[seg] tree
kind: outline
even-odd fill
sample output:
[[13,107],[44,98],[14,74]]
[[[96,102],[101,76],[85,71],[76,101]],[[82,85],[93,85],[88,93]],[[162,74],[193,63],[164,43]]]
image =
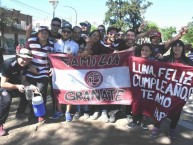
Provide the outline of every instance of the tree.
[[147,22],[147,23],[143,30],[142,31],[142,32],[146,32],[152,29],[160,30],[159,29],[159,28],[157,24],[153,22]]
[[[182,39],[184,39],[182,40],[188,43],[191,43],[193,46],[193,21],[191,22],[189,22],[188,27],[188,31],[186,35],[184,35]],[[193,19],[193,18],[192,17],[192,19]]]
[[148,7],[152,5],[151,1],[146,3],[145,4],[146,0],[130,0],[126,1],[120,0],[108,0],[106,3],[107,8],[108,6],[108,10],[105,14],[105,24],[109,24],[110,26],[114,26],[123,30],[125,30],[129,28],[131,28],[135,30],[138,28],[143,20],[142,14],[142,10],[144,13]]
[[172,38],[174,36],[172,35],[176,33],[176,27],[164,27],[166,28],[161,28],[160,30],[162,34],[162,38],[165,42],[166,41]]
[[4,36],[5,30],[7,27],[8,26],[12,26],[13,21],[12,18],[7,15],[8,14],[8,10],[5,8],[1,8],[0,6],[0,27],[2,42],[2,46],[4,46]]

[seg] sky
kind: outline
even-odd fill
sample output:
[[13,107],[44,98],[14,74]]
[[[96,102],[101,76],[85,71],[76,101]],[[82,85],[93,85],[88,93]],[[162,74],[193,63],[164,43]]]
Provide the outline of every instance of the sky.
[[[178,29],[183,26],[187,25],[187,23],[192,21],[193,13],[193,0],[147,0],[154,3],[146,11],[144,15],[145,21],[149,21],[154,22],[160,27],[168,27],[172,26]],[[102,24],[105,17],[105,12],[108,10],[105,4],[107,0],[60,0],[56,8],[55,16],[66,20],[70,22],[73,26],[76,25],[76,15],[75,10],[77,13],[77,26],[81,22],[87,20],[92,24],[96,26]],[[10,9],[20,10],[21,13],[27,14],[33,16],[33,21],[40,20],[46,21],[47,20],[51,20],[53,16],[53,6],[49,2],[49,0],[0,0],[0,4]],[[73,7],[73,9],[68,7]]]

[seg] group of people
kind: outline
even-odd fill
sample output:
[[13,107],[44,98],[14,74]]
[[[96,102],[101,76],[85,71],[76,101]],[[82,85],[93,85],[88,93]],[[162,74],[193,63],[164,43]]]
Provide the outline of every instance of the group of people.
[[[49,82],[51,86],[51,95],[53,102],[53,115],[49,118],[55,120],[65,115],[65,121],[70,121],[73,119],[79,119],[83,115],[85,119],[89,118],[93,120],[100,118],[105,122],[115,123],[117,114],[121,109],[121,105],[77,105],[75,109],[76,111],[73,118],[71,114],[71,104],[66,104],[65,114],[62,108],[62,104],[58,102],[57,97],[53,93],[52,80],[50,64],[48,57],[49,53],[62,53],[67,54],[68,57],[76,56],[85,57],[92,55],[96,55],[125,52],[130,51],[135,56],[145,58],[150,60],[177,63],[182,63],[186,65],[191,65],[193,64],[191,59],[185,55],[186,48],[184,43],[179,39],[187,33],[187,27],[183,27],[177,35],[164,43],[162,43],[161,34],[158,30],[150,30],[147,32],[136,34],[135,30],[129,29],[124,33],[118,28],[111,26],[106,29],[104,25],[99,25],[96,30],[91,31],[91,24],[87,21],[80,23],[80,26],[73,26],[68,22],[63,22],[57,17],[52,19],[50,31],[47,26],[40,26],[37,33],[31,35],[31,28],[27,29],[26,36],[27,40],[25,46],[17,50],[16,57],[6,60],[2,64],[1,75],[0,102],[0,136],[6,135],[6,130],[2,127],[8,116],[12,97],[19,96],[20,100],[19,106],[16,114],[16,118],[20,118],[28,116],[28,122],[33,123],[38,122],[43,124],[46,116],[36,117],[34,115],[31,102],[26,100],[25,93],[25,87],[31,85],[33,91],[37,91],[41,93],[46,106],[47,90]],[[129,121],[127,127],[132,128],[141,125],[143,129],[147,129],[146,121],[147,117],[142,114],[132,114],[132,105],[126,105],[126,109],[125,113],[128,120],[132,118],[132,122]],[[180,112],[175,118],[171,118],[171,123],[169,132],[169,136],[173,139],[175,138],[175,129],[179,120]],[[137,44],[137,40],[143,37],[150,37],[150,43]],[[157,137],[159,130],[159,125],[156,124],[151,134],[152,137]],[[28,103],[30,107],[30,113],[26,115],[25,111]],[[169,55],[165,56],[163,55],[170,49]]]

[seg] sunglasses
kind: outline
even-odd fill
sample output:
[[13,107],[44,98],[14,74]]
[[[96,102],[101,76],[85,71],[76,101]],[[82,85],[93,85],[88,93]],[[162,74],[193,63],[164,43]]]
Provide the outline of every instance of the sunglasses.
[[160,37],[154,36],[153,35],[152,39],[160,39]]
[[80,25],[83,27],[87,27],[89,25],[84,24]]
[[105,32],[105,29],[99,29],[100,32]]
[[113,36],[111,35],[117,36],[119,34],[115,33],[109,32],[109,35]]
[[62,31],[64,34],[66,34],[64,33],[71,34],[71,31],[63,30]]
[[124,34],[118,34],[118,36],[124,36]]
[[52,26],[56,27],[60,27],[60,25],[58,24],[52,24]]

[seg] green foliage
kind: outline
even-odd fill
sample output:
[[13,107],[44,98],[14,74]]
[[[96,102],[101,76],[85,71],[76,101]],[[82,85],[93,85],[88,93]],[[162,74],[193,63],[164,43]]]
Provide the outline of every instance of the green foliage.
[[89,32],[93,32],[92,31],[97,29],[98,28],[92,25],[91,27],[91,31]]
[[183,39],[184,42],[193,44],[193,25],[189,25],[188,31],[186,35],[184,35],[182,39]]
[[166,41],[172,38],[174,36],[172,35],[176,33],[176,27],[164,27],[166,28],[161,28],[160,30],[162,34],[162,38],[165,42]]
[[145,22],[147,23],[143,30],[142,31],[142,32],[146,32],[152,29],[160,30],[159,29],[159,28],[157,24],[153,22]]
[[106,3],[107,8],[108,6],[108,10],[105,14],[105,24],[109,24],[110,26],[114,26],[118,28],[120,28],[124,31],[128,29],[129,28],[135,29],[136,30],[140,25],[143,20],[142,13],[143,12],[145,12],[148,7],[153,4],[151,2],[147,2],[146,4],[146,0],[130,0],[126,1],[118,0],[108,0]]

